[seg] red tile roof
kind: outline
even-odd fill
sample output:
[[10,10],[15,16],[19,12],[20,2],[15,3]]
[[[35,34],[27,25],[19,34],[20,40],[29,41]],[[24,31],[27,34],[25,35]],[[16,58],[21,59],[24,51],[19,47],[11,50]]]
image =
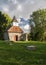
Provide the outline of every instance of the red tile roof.
[[18,26],[13,26],[9,28],[8,31],[8,32],[12,33],[11,32],[15,33],[13,32],[18,33],[22,33],[23,32],[21,28]]

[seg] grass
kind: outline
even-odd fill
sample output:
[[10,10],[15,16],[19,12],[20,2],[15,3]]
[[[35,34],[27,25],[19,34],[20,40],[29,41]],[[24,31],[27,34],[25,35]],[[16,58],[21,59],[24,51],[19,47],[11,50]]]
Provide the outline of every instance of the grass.
[[[23,42],[24,41],[14,42],[4,41],[0,41],[0,65],[46,65],[46,42],[37,42],[33,41]],[[31,50],[27,50],[25,46],[29,46],[27,45],[32,45],[36,46],[36,50],[32,50],[31,52]]]

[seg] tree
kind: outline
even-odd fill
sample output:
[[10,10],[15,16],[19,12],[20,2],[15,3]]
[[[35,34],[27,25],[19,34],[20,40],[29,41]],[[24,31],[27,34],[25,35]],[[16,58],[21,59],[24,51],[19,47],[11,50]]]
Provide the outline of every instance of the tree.
[[30,25],[32,21],[35,23],[35,27],[31,26],[32,27],[31,30],[31,36],[33,40],[38,40],[42,41],[44,37],[44,35],[43,35],[46,31],[46,9],[40,9],[42,10],[38,10],[34,12],[33,13],[30,17]]
[[3,13],[0,11],[0,39],[3,39],[3,34],[6,28],[7,28],[11,21],[11,19],[7,14]]

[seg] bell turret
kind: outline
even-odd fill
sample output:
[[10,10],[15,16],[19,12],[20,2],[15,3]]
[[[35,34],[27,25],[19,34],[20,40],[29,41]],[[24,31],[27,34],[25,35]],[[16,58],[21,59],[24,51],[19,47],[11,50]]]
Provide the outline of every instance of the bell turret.
[[18,22],[15,16],[14,16],[12,20],[12,25],[14,26],[18,26]]
[[14,16],[12,20],[12,22],[15,21],[13,22],[18,22],[15,16]]

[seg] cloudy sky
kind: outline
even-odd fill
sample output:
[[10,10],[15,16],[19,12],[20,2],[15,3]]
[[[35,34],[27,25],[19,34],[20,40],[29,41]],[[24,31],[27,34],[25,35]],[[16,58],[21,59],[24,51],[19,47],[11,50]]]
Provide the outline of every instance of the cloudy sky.
[[[26,19],[28,19],[30,17],[30,14],[34,11],[38,10],[38,9],[46,8],[46,0],[0,0],[0,11],[4,12],[9,14],[11,18],[15,15],[16,17],[19,20],[19,18],[24,18],[24,22],[22,21],[20,22],[20,25],[23,30],[26,32],[29,32],[31,30],[29,29],[29,24]],[[22,20],[23,20],[23,19]]]
[[7,13],[8,13],[12,18],[15,14],[17,18],[23,17],[24,18],[29,18],[30,14],[34,11],[41,8],[46,8],[46,0],[0,0],[0,10]]

